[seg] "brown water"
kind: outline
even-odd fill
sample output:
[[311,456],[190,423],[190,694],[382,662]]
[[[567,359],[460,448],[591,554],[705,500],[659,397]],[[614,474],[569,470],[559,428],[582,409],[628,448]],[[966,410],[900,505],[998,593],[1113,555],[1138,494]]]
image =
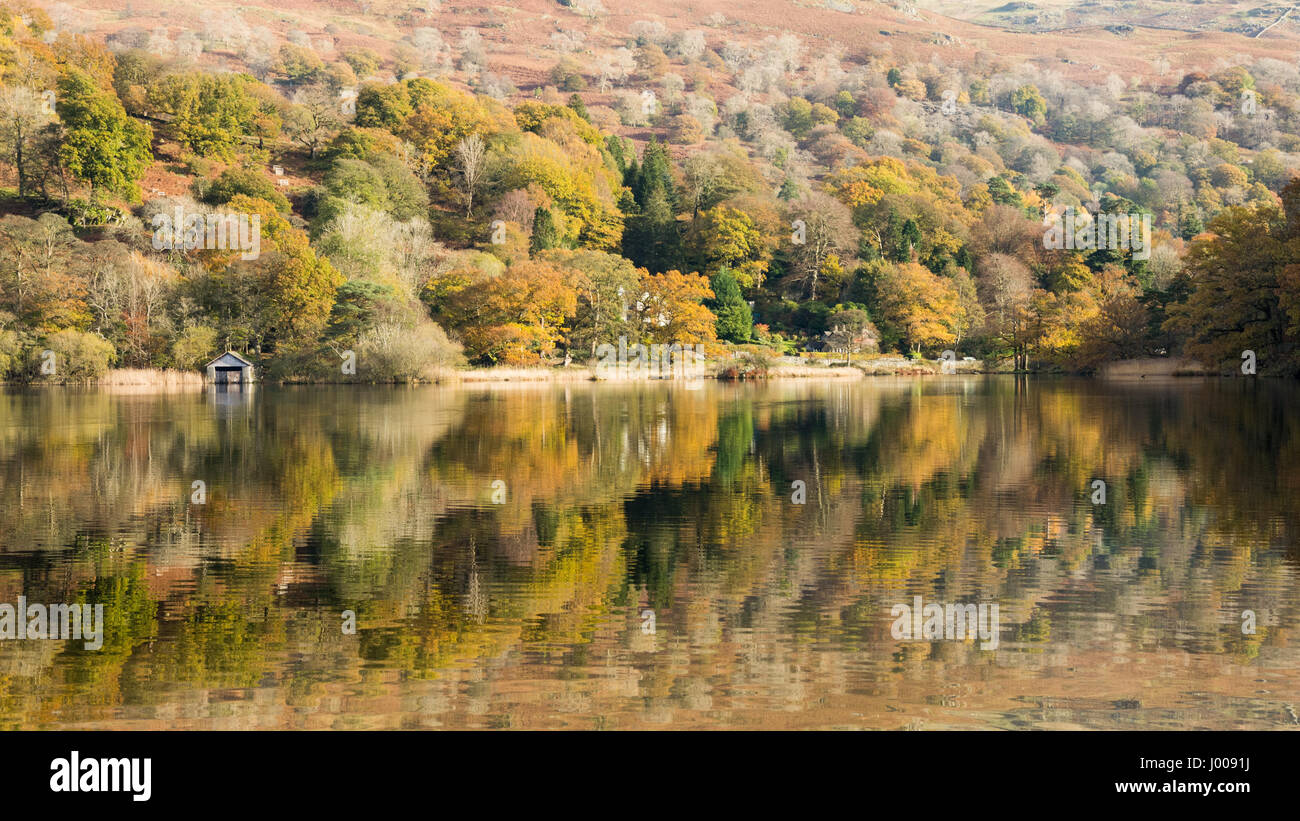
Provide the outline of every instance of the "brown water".
[[[0,601],[104,604],[104,648],[57,640],[0,640],[0,726],[8,728],[1297,728],[1300,697],[1300,420],[1297,385],[1244,380],[1131,383],[945,377],[732,385],[575,385],[395,388],[321,387],[145,396],[65,389],[0,393]],[[998,604],[997,648],[966,639],[904,640],[891,636],[893,605],[923,602]],[[1106,503],[1093,504],[1093,479],[1106,481]],[[1243,632],[1243,610],[1255,612],[1255,633]],[[796,480],[806,487],[804,505],[792,502]]]

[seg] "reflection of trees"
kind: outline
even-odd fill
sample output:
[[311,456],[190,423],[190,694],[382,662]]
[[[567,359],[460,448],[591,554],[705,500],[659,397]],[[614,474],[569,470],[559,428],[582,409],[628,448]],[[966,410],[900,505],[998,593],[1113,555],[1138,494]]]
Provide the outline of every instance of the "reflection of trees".
[[[1172,387],[960,379],[882,381],[722,386],[695,391],[649,385],[547,386],[511,389],[261,390],[250,402],[214,412],[206,397],[121,397],[71,391],[0,395],[0,524],[11,536],[0,566],[0,594],[112,601],[109,642],[96,654],[52,643],[0,643],[0,714],[8,727],[105,719],[123,704],[164,706],[194,690],[251,693],[274,681],[285,704],[304,709],[386,704],[397,672],[423,684],[398,703],[375,707],[465,723],[500,700],[487,682],[522,665],[582,672],[559,689],[555,709],[598,713],[641,695],[646,722],[727,704],[796,710],[825,695],[866,690],[891,698],[939,670],[1037,668],[1053,654],[1120,645],[1134,652],[1172,647],[1247,660],[1278,657],[1297,612],[1297,436],[1289,385],[1186,382]],[[970,645],[901,645],[888,639],[888,608],[916,594],[938,601],[998,601],[1005,629],[997,656]],[[1243,637],[1238,614],[1248,606],[1260,612],[1260,633]],[[1093,478],[1107,481],[1107,505],[1093,506],[1087,498]],[[208,482],[208,504],[188,505],[189,483]],[[659,635],[642,634],[639,612],[656,610]],[[357,612],[358,636],[338,631],[342,610]],[[505,505],[490,502],[495,479],[506,481]],[[806,505],[790,501],[795,480],[806,483]],[[270,721],[306,721],[272,711]]]

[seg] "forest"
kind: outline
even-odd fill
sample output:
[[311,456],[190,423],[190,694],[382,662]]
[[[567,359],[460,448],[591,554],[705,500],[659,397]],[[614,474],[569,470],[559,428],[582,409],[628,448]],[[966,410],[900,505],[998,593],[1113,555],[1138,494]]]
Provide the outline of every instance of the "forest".
[[[0,381],[94,381],[115,368],[195,370],[226,349],[248,357],[269,380],[338,380],[340,357],[355,352],[358,381],[418,381],[470,366],[559,368],[593,362],[601,344],[704,345],[714,358],[804,356],[816,362],[887,355],[933,361],[949,350],[990,370],[1091,373],[1110,362],[1151,357],[1193,360],[1212,373],[1239,373],[1247,351],[1262,375],[1300,375],[1300,69],[1267,57],[1150,79],[1097,76],[1093,85],[984,53],[968,63],[903,58],[873,44],[813,48],[794,34],[739,36],[725,19],[678,31],[652,19],[589,37],[600,3],[558,3],[543,76],[526,87],[493,69],[494,31],[476,26],[418,25],[388,50],[338,46],[328,31],[278,33],[211,10],[192,28],[120,26],[105,38],[75,32],[51,10],[16,1],[0,7]],[[1064,211],[1152,226],[1144,252],[1097,242],[1045,243],[1050,218]],[[256,251],[233,240],[235,222],[256,228]],[[231,236],[214,243],[209,226],[230,219]]]

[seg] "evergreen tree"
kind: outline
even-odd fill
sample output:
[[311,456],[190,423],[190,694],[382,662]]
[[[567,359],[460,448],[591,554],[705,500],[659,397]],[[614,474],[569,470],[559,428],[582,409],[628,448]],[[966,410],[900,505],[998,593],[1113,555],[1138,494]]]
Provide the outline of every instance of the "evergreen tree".
[[904,221],[901,230],[902,245],[899,252],[903,255],[902,261],[910,260],[914,251],[922,244],[923,236],[919,224],[913,218],[909,218]]
[[711,287],[715,297],[708,303],[716,318],[715,326],[718,338],[737,343],[749,342],[751,335],[753,322],[751,308],[743,298],[739,285],[729,269],[723,267],[711,278]]
[[605,140],[605,147],[608,154],[613,161],[615,167],[620,175],[625,175],[628,170],[628,150],[624,139],[615,135],[608,135]]
[[682,243],[676,220],[677,200],[672,178],[670,160],[664,147],[653,137],[643,153],[640,165],[633,163],[629,166],[627,174],[636,208],[626,221],[623,239],[623,254],[640,267],[646,268],[654,274],[682,268]]
[[[637,159],[634,155],[628,158],[622,172],[623,174],[623,184],[625,188],[631,190],[636,187],[640,171]],[[633,190],[633,199],[635,200],[635,193]]]
[[1189,240],[1204,231],[1204,224],[1200,216],[1194,208],[1184,208],[1178,219],[1178,227],[1179,235],[1185,240]]
[[987,183],[991,199],[994,203],[1013,206],[1018,208],[1022,206],[1023,202],[1019,194],[1003,176],[994,176]]
[[657,194],[661,194],[667,204],[675,213],[677,209],[677,199],[671,171],[671,162],[664,147],[653,136],[643,153],[640,167],[632,187],[637,203],[644,209]]
[[589,114],[582,99],[577,93],[572,93],[567,102],[568,107],[584,120],[590,122]]
[[559,247],[560,239],[556,225],[551,211],[543,206],[535,209],[532,234],[530,240],[530,253],[536,254],[541,251]]
[[652,273],[661,273],[682,268],[682,243],[674,210],[662,190],[655,190],[640,211],[626,220],[623,238],[623,254],[639,267],[644,267]]

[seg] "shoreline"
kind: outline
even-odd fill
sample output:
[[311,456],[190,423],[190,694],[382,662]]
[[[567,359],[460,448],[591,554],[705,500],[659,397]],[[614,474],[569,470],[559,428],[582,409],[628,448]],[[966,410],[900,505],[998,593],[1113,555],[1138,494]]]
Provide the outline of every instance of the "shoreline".
[[[439,372],[425,379],[402,382],[369,382],[362,380],[311,380],[307,379],[259,380],[248,384],[252,387],[264,384],[274,386],[346,385],[483,385],[506,384],[620,384],[698,383],[709,381],[721,383],[743,383],[796,380],[858,380],[876,377],[1003,376],[1070,377],[1112,382],[1236,376],[1216,373],[1186,359],[1126,360],[1107,364],[1092,372],[995,370],[984,367],[985,363],[959,363],[953,372],[944,374],[938,362],[882,358],[850,363],[814,364],[786,362],[746,371],[736,366],[722,369],[693,368],[671,375],[606,371],[586,366],[520,368],[491,367]],[[167,369],[118,369],[99,379],[74,382],[22,382],[0,381],[0,386],[15,388],[71,387],[96,389],[114,393],[167,393],[203,390],[215,386],[200,373]]]

